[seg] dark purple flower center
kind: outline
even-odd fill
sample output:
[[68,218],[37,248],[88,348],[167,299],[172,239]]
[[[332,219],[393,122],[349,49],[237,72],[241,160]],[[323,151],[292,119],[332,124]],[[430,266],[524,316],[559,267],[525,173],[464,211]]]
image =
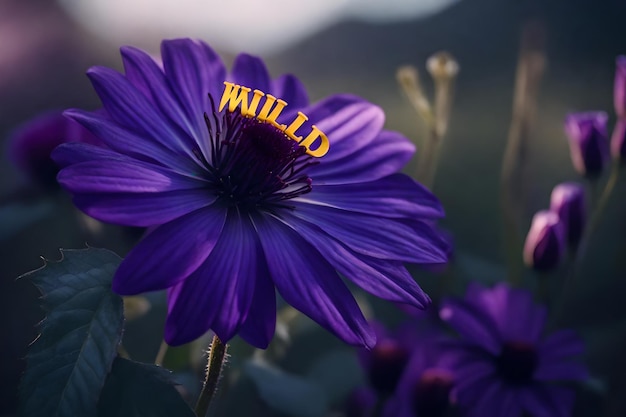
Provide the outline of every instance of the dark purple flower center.
[[499,375],[506,381],[512,384],[524,384],[531,381],[538,362],[538,356],[533,346],[525,342],[509,342],[504,345],[500,354],[496,360],[496,365]]
[[372,350],[371,354],[369,370],[369,378],[371,386],[378,392],[386,395],[393,393],[408,362],[409,358],[409,351],[394,340],[381,340]]
[[285,201],[312,191],[312,180],[303,170],[317,163],[306,153],[306,149],[290,138],[273,125],[238,113],[225,111],[221,114],[214,111],[211,116],[205,114],[205,119],[211,142],[211,154],[208,162],[198,150],[196,154],[202,161],[207,169],[212,186],[221,201],[228,206],[236,206],[242,210],[272,210],[278,207],[289,207]]
[[424,371],[414,388],[413,397],[413,407],[415,415],[422,417],[441,417],[447,415],[451,406],[450,395],[454,382],[454,378],[452,374],[445,370],[432,368]]

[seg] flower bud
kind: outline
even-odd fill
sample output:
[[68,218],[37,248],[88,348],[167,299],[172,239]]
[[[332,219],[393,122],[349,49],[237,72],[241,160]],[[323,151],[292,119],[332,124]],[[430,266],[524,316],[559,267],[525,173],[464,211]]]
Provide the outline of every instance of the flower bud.
[[20,171],[24,173],[30,180],[44,187],[56,186],[56,175],[58,171],[58,167],[50,157],[51,152],[61,143],[70,142],[100,143],[100,141],[82,126],[76,122],[67,118],[60,112],[53,111],[41,114],[31,119],[15,129],[9,140],[9,157]]
[[614,87],[614,102],[616,115],[620,118],[626,118],[626,56],[617,56],[616,63],[616,69]]
[[557,213],[564,227],[569,245],[574,248],[578,245],[582,236],[587,219],[585,193],[584,187],[576,183],[563,183],[556,186],[552,191],[551,198],[550,210]]
[[524,245],[523,253],[524,261],[527,266],[539,271],[546,271],[555,268],[559,263],[563,256],[565,245],[565,228],[558,215],[554,212],[545,210],[536,213],[534,217]]
[[571,156],[575,169],[584,176],[593,177],[600,175],[609,158],[609,147],[607,129],[607,123],[608,117],[605,112],[587,112],[585,113],[574,113],[567,116],[565,123],[565,131],[569,139]]
[[621,161],[622,162],[626,162],[626,119],[618,119],[614,127],[611,140],[611,154],[613,158]]

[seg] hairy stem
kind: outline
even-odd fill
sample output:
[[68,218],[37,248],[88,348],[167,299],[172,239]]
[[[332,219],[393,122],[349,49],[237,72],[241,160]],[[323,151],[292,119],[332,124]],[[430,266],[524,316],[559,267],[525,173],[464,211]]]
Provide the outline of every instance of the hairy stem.
[[223,344],[218,337],[214,335],[210,348],[204,384],[195,408],[195,412],[198,417],[202,417],[206,416],[208,409],[216,391],[219,382],[226,357],[227,345]]

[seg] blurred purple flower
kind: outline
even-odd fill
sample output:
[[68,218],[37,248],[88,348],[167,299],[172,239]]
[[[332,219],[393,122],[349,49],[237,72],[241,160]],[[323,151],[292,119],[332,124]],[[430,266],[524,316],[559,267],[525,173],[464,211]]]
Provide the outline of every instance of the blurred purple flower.
[[585,191],[584,187],[577,183],[569,182],[557,185],[553,190],[551,196],[550,210],[558,214],[560,220],[564,225],[568,243],[574,248],[578,245],[582,236],[587,220],[587,213]]
[[[382,130],[384,115],[381,109],[355,96],[336,95],[309,106],[305,89],[296,78],[288,74],[272,81],[262,60],[246,54],[238,55],[229,75],[218,55],[205,43],[184,39],[162,42],[162,67],[144,52],[134,48],[121,48],[125,75],[99,66],[87,72],[110,118],[79,110],[65,112],[106,142],[110,150],[82,144],[62,144],[53,155],[63,167],[57,180],[73,194],[75,204],[90,216],[110,223],[154,227],[119,266],[112,285],[119,294],[133,294],[169,288],[165,340],[173,346],[191,341],[211,328],[225,343],[237,333],[254,346],[267,347],[275,328],[275,286],[285,300],[349,344],[373,346],[376,338],[339,274],[380,298],[425,307],[430,301],[402,264],[444,262],[446,246],[434,228],[432,220],[443,216],[440,204],[430,192],[405,175],[398,173],[415,151],[413,145],[399,133]],[[216,111],[214,100],[221,96],[225,80],[284,99],[289,104],[277,122],[291,122],[299,109],[330,139],[330,152],[316,161],[276,127],[235,111]],[[301,131],[312,131],[309,123]]]
[[611,140],[611,154],[613,158],[622,162],[626,161],[626,119],[618,119],[614,127]]
[[621,55],[616,58],[616,69],[614,87],[614,103],[616,115],[621,119],[626,119],[626,56]]
[[379,394],[384,398],[394,392],[408,362],[412,348],[408,333],[401,332],[391,333],[380,323],[374,322],[371,325],[375,332],[377,341],[376,345],[370,349],[359,349],[359,357],[368,378],[369,385]]
[[575,168],[581,174],[590,177],[595,177],[601,174],[609,159],[609,146],[607,128],[608,115],[604,112],[586,112],[584,113],[572,113],[566,117],[565,126],[565,131],[569,139],[571,157]]
[[372,417],[379,397],[374,389],[367,387],[358,387],[349,394],[345,406],[345,417]]
[[455,407],[454,390],[456,382],[454,367],[456,360],[455,354],[447,350],[440,344],[441,340],[428,338],[423,340],[414,346],[411,357],[400,380],[396,391],[385,407],[383,415],[387,417],[442,417],[449,416],[451,411]]
[[566,232],[564,224],[556,212],[544,210],[536,213],[533,219],[524,245],[523,254],[524,261],[527,266],[539,271],[546,271],[554,268],[559,264],[563,257],[566,245]]
[[383,401],[378,407],[383,410],[383,416],[443,417],[451,405],[450,395],[454,382],[453,368],[455,353],[445,349],[445,344],[451,340],[445,333],[440,319],[424,310],[423,314],[413,316],[392,332],[376,321],[371,323],[377,335],[377,344],[372,350],[359,349],[359,357],[368,378],[369,390],[362,388],[354,392],[348,400],[346,409],[362,413],[352,415],[366,417],[365,411],[371,412],[374,404]]
[[455,346],[459,356],[454,368],[457,377],[456,394],[459,405],[467,408],[471,417],[498,416],[517,417],[525,413],[535,416],[570,416],[575,394],[572,389],[558,383],[584,380],[589,376],[586,367],[575,359],[584,353],[584,344],[572,331],[562,330],[542,338],[546,319],[546,308],[534,304],[530,291],[510,288],[507,284],[499,284],[489,290],[475,283],[470,285],[464,299],[448,299],[443,304],[439,314],[460,334],[461,340]]
[[98,139],[82,126],[74,121],[62,115],[61,111],[53,111],[40,114],[22,124],[13,131],[9,138],[8,152],[9,158],[16,166],[22,172],[32,181],[44,187],[52,187],[57,185],[56,178],[59,169],[50,156],[55,147],[62,143],[69,142],[79,142],[97,145],[101,143]]

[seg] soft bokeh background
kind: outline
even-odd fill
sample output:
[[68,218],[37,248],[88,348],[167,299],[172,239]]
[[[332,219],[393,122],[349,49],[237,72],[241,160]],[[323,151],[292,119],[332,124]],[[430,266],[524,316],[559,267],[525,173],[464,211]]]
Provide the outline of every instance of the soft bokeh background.
[[[612,110],[612,87],[615,55],[626,53],[626,3],[622,0],[516,0],[430,0],[396,1],[354,0],[303,2],[281,0],[195,1],[169,2],[162,8],[153,1],[0,0],[0,297],[0,415],[15,413],[17,386],[27,345],[35,336],[34,324],[42,317],[36,301],[38,294],[28,282],[14,281],[17,276],[42,265],[40,256],[57,260],[59,248],[80,248],[87,244],[109,248],[124,256],[136,237],[121,228],[107,227],[98,236],[89,231],[89,222],[76,218],[66,195],[47,192],[32,187],[6,158],[7,140],[12,129],[41,111],[71,107],[98,108],[98,101],[83,73],[93,64],[122,68],[117,48],[122,44],[135,44],[157,54],[161,37],[199,36],[216,48],[229,63],[237,52],[249,51],[262,55],[274,75],[291,71],[305,83],[313,101],[336,92],[352,92],[380,105],[387,114],[387,128],[401,131],[419,144],[424,135],[421,124],[394,80],[398,66],[411,63],[423,71],[425,59],[438,50],[448,50],[461,66],[450,126],[434,188],[448,212],[444,226],[453,233],[459,262],[471,264],[469,279],[486,280],[505,279],[498,196],[501,161],[511,117],[512,96],[521,25],[530,19],[540,19],[546,28],[547,71],[541,84],[535,129],[530,138],[528,180],[530,185],[524,221],[527,226],[534,211],[548,206],[550,189],[560,181],[578,179],[570,161],[562,124],[566,112],[593,109]],[[626,370],[626,360],[616,355],[626,350],[626,315],[621,300],[626,295],[623,253],[626,218],[623,210],[625,182],[621,181],[607,210],[611,222],[603,222],[589,252],[596,262],[585,270],[590,290],[571,319],[592,337],[592,348],[607,354],[593,366],[601,373],[607,371],[612,393],[608,408],[623,411],[625,399],[616,394],[626,391],[625,372],[608,373],[609,369]],[[148,327],[158,336],[153,350],[158,348],[160,323],[150,322]],[[155,353],[150,351],[138,359],[150,360]],[[406,171],[415,171],[415,160]]]

